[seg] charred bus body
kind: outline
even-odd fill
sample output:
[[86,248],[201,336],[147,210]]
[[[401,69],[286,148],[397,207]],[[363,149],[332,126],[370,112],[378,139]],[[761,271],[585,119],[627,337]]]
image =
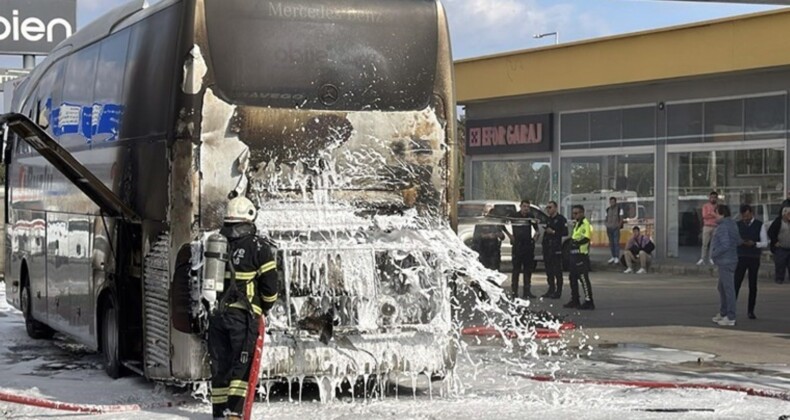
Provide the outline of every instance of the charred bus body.
[[[190,382],[209,377],[205,339],[206,316],[217,298],[205,274],[207,238],[221,226],[228,197],[245,194],[260,207],[257,224],[277,249],[282,278],[280,300],[271,312],[262,372],[266,377],[345,376],[396,372],[429,374],[444,371],[454,364],[446,261],[436,256],[437,238],[453,236],[448,223],[457,199],[452,65],[445,15],[440,3],[422,0],[258,1],[226,0],[163,0],[148,8],[140,0],[121,7],[62,42],[15,93],[14,113],[3,117],[11,131],[4,156],[7,165],[6,276],[9,302],[24,312],[29,335],[42,338],[61,331],[104,353],[109,375],[118,376],[124,367],[156,380]],[[334,335],[327,345],[309,325],[312,318],[330,321]]]

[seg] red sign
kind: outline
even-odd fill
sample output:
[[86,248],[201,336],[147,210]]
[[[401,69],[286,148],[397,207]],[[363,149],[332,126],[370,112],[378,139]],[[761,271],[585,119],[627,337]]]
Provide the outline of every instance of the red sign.
[[467,146],[466,151],[467,155],[505,153],[546,152],[550,152],[553,146],[552,137],[552,114],[547,114],[540,115],[486,120],[473,120],[467,121]]

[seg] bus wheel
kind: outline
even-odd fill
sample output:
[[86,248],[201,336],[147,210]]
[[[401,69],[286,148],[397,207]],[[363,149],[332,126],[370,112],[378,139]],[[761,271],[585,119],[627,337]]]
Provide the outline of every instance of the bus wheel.
[[27,334],[34,339],[51,339],[54,335],[55,331],[46,325],[33,319],[31,305],[32,305],[29,282],[24,278],[21,293],[21,307],[25,321]]
[[117,309],[112,299],[108,299],[105,304],[101,319],[101,344],[105,368],[106,372],[111,378],[116,379],[122,376],[121,365],[119,354],[119,337],[118,314]]

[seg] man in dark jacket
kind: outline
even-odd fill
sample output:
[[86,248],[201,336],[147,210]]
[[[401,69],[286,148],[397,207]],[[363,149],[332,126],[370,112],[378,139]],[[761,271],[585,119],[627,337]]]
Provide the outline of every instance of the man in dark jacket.
[[534,236],[538,229],[535,217],[531,209],[531,205],[529,200],[523,200],[520,204],[520,210],[512,215],[512,219],[526,219],[524,220],[514,220],[512,223],[513,234],[512,245],[512,261],[513,265],[512,276],[512,289],[515,296],[518,296],[518,289],[520,276],[523,271],[524,277],[523,299],[525,299],[537,297],[531,293],[531,279],[533,266],[535,263],[535,258],[534,253],[535,249]]
[[210,319],[209,330],[209,350],[212,370],[211,391],[214,418],[240,419],[242,415],[254,351],[257,338],[259,317],[267,313],[278,299],[278,284],[275,259],[269,246],[258,236],[254,223],[256,209],[251,201],[243,197],[237,197],[229,202],[224,225],[220,233],[228,239],[231,270],[226,272],[224,285],[218,296],[218,306]]
[[774,253],[775,273],[775,282],[779,284],[784,283],[785,274],[790,268],[790,207],[786,207],[782,209],[782,214],[773,221],[767,232],[770,244],[770,251]]
[[[479,253],[479,260],[484,267],[492,270],[499,271],[501,264],[501,244],[505,237],[505,226],[502,224],[490,224],[487,223],[475,225],[473,236],[472,248]],[[488,204],[484,209],[483,216],[493,216],[491,213],[494,207]]]
[[556,201],[549,201],[546,210],[549,217],[543,236],[542,244],[543,248],[544,264],[546,269],[547,279],[549,289],[542,297],[546,298],[557,299],[561,298],[563,285],[562,262],[562,238],[568,235],[567,221],[565,217],[558,213],[558,207]]
[[741,220],[737,224],[742,241],[737,250],[738,256],[738,263],[735,272],[735,293],[737,298],[747,270],[749,275],[748,317],[751,319],[757,319],[754,312],[756,301],[758,272],[763,249],[768,247],[768,238],[766,230],[762,222],[754,218],[752,206],[745,204],[740,207]]

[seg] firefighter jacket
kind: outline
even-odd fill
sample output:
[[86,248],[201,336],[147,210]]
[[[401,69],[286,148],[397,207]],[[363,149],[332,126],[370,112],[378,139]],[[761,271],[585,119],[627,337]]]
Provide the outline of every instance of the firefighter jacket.
[[[255,226],[250,223],[240,223],[236,224],[225,224],[220,233],[228,239],[229,245],[230,262],[235,270],[235,285],[240,297],[227,302],[229,307],[250,310],[257,315],[268,312],[278,298],[278,281],[276,267],[276,262],[269,245],[261,238],[257,236]],[[226,271],[225,276],[224,293],[228,293],[231,288],[231,271]]]
[[572,248],[571,253],[587,255],[589,252],[589,247],[592,234],[592,227],[587,218],[583,218],[575,222],[571,238],[572,242]]

